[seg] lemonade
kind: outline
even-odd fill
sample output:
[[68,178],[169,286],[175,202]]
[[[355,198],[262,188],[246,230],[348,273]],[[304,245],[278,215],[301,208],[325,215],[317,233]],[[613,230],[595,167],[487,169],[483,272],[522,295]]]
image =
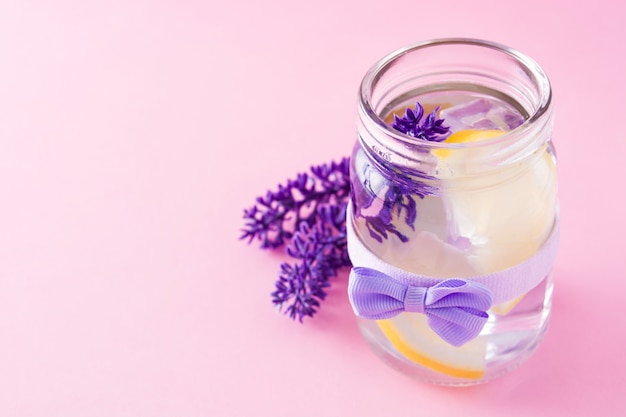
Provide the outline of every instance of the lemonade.
[[[556,186],[557,182],[555,156],[549,138],[531,151],[505,152],[508,138],[526,126],[530,115],[512,99],[485,89],[456,85],[448,90],[417,91],[389,104],[379,117],[389,126],[393,125],[394,115],[400,117],[417,101],[424,107],[424,115],[434,112],[450,129],[439,142],[423,147],[416,138],[415,148],[408,140],[403,146],[411,152],[386,150],[381,146],[369,146],[362,137],[355,147],[352,158],[353,197],[348,222],[354,237],[349,248],[354,259],[371,258],[374,265],[385,264],[390,270],[441,278],[470,278],[496,274],[532,260],[554,234],[557,211]],[[457,347],[440,338],[429,326],[425,314],[405,311],[393,317],[377,320],[358,318],[360,329],[371,346],[386,362],[406,373],[427,381],[441,384],[462,385],[489,380],[515,367],[531,354],[545,332],[549,315],[552,286],[550,272],[534,278],[523,290],[504,292],[494,291],[494,303],[488,311],[488,319],[477,337]]]

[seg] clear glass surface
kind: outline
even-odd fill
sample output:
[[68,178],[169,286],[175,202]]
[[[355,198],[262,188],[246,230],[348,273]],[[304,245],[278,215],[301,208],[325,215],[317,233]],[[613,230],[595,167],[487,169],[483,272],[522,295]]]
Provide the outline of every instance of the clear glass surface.
[[[396,52],[383,59],[368,72],[362,83],[358,105],[358,139],[351,158],[352,204],[348,217],[360,241],[374,254],[388,263],[414,273],[443,278],[456,277],[461,278],[501,271],[528,259],[540,249],[553,229],[558,209],[556,159],[551,139],[552,113],[550,85],[541,68],[527,56],[503,46],[477,40],[449,39],[422,43]],[[402,372],[431,383],[453,385],[469,385],[488,381],[518,366],[537,348],[547,328],[551,304],[552,282],[549,274],[532,291],[491,307],[488,321],[478,338],[460,347],[450,346],[431,331],[423,314],[407,313],[385,320],[357,319],[360,329],[370,346],[383,360]],[[394,115],[403,116],[405,108],[414,106],[417,100],[423,105],[427,113],[435,110],[458,130],[477,131],[456,141],[430,142],[410,137],[390,127]],[[472,106],[491,109],[473,116],[455,119],[455,113],[464,112]],[[378,220],[383,207],[392,207],[384,228]]]

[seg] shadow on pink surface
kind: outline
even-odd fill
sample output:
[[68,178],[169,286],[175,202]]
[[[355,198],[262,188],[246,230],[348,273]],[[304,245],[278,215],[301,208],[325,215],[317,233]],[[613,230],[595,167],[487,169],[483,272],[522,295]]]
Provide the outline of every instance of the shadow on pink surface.
[[[283,311],[277,311],[280,319],[295,327],[294,331],[300,333],[300,331],[313,332],[312,338],[319,337],[339,337],[342,344],[348,344],[360,349],[365,346],[357,327],[355,317],[349,302],[347,294],[349,267],[343,267],[338,270],[337,276],[330,278],[330,287],[326,289],[327,297],[321,301],[316,314],[312,317],[305,316],[300,324],[297,319],[292,321]],[[269,258],[275,267],[276,274],[273,278],[267,277],[265,286],[268,294],[267,303],[271,304],[272,298],[269,294],[275,290],[275,285],[280,269],[280,264],[284,262],[292,264],[296,261],[285,253],[285,247],[275,249],[261,250],[263,256]],[[254,247],[259,245],[256,240],[250,246],[250,250],[260,250]]]
[[513,409],[530,413],[541,409],[544,413],[550,409],[560,415],[623,415],[626,410],[626,402],[622,388],[626,380],[626,361],[622,353],[626,350],[626,336],[623,331],[616,330],[625,328],[621,303],[616,294],[604,294],[592,285],[587,288],[575,288],[574,283],[585,282],[586,278],[576,277],[585,271],[557,271],[557,276],[550,327],[543,343],[533,357],[509,375],[485,385],[460,390],[454,394],[469,401],[480,398],[487,404],[504,411]]
[[345,341],[349,343],[357,343],[361,345],[360,334],[356,325],[355,317],[349,302],[347,294],[349,268],[342,268],[337,277],[331,278],[332,285],[329,289],[327,295],[314,319],[305,324],[317,331],[327,331],[346,339]]
[[[621,329],[626,328],[626,319],[620,293],[610,289],[610,282],[619,283],[614,263],[592,262],[584,258],[565,263],[568,267],[555,267],[555,289],[550,327],[543,342],[533,356],[518,369],[499,379],[480,386],[459,389],[433,386],[410,380],[380,362],[367,346],[358,330],[353,312],[348,300],[347,291],[349,268],[343,268],[337,277],[333,277],[326,297],[314,318],[305,318],[303,324],[289,323],[285,327],[290,334],[299,334],[307,340],[306,344],[326,346],[333,357],[340,359],[346,371],[368,376],[368,389],[375,391],[385,386],[396,396],[405,395],[428,398],[435,403],[449,399],[456,403],[455,407],[487,409],[491,412],[483,415],[560,415],[577,416],[600,415],[623,415],[626,410],[623,388],[626,383],[626,361],[622,353],[626,351],[626,335]],[[266,252],[263,256],[269,256],[278,271],[279,263],[291,260],[280,250]],[[273,280],[267,280],[268,293],[273,290]],[[278,320],[290,321],[286,316]]]

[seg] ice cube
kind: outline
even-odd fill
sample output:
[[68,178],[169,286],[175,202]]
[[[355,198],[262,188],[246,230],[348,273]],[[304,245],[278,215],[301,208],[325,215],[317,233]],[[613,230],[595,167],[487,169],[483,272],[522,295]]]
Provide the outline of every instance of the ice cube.
[[467,129],[492,130],[499,130],[508,131],[517,127],[523,123],[524,119],[522,115],[511,106],[505,103],[488,100],[484,98],[481,98],[460,104],[441,110],[440,117],[445,119],[444,125],[450,126],[452,132]]

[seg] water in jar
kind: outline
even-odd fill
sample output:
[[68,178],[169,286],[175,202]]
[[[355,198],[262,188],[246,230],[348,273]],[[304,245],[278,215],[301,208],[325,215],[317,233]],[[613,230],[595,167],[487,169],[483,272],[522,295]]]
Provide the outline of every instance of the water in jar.
[[[352,156],[353,206],[349,218],[360,241],[374,254],[388,263],[414,273],[443,278],[475,276],[500,271],[520,263],[533,255],[543,244],[553,228],[557,209],[556,190],[556,164],[550,140],[523,160],[504,164],[476,173],[470,164],[481,159],[480,141],[493,140],[523,124],[528,115],[510,99],[487,91],[457,90],[422,92],[399,99],[379,116],[388,124],[392,124],[394,114],[402,116],[406,108],[420,101],[426,114],[438,108],[438,118],[443,118],[451,133],[443,142],[465,144],[473,149],[461,152],[447,148],[431,149],[416,158],[435,160],[435,172],[421,172],[418,165],[413,169],[396,169],[374,150],[365,151],[364,143],[357,143]],[[547,276],[533,290],[491,307],[487,323],[478,337],[458,348],[447,344],[428,327],[425,316],[417,313],[403,313],[391,319],[375,320],[358,319],[360,329],[375,352],[391,365],[403,372],[434,383],[453,385],[464,385],[487,381],[513,369],[529,357],[539,343],[547,327],[552,289],[551,277]],[[390,219],[380,223],[380,214],[385,206]]]

